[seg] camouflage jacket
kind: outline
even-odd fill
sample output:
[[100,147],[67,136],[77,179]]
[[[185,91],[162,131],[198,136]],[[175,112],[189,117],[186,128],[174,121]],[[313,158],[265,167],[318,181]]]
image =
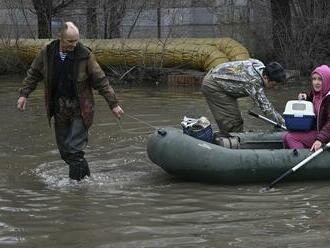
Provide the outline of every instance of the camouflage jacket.
[[[94,109],[94,99],[92,89],[96,89],[105,99],[111,109],[117,106],[117,102],[115,93],[103,71],[96,61],[95,57],[90,50],[81,43],[79,41],[74,51],[74,62],[69,77],[73,79],[80,106],[80,113],[87,128],[90,127],[93,121]],[[44,81],[45,87],[45,103],[49,122],[54,113],[54,102],[52,88],[52,83],[54,67],[55,55],[58,51],[59,45],[59,40],[54,40],[39,52],[27,72],[27,76],[23,81],[23,86],[20,90],[20,96],[28,97],[40,81]]]
[[264,92],[263,85],[262,72],[265,66],[261,61],[254,59],[250,59],[243,61],[236,61],[224,63],[219,65],[213,69],[208,73],[208,78],[209,76],[211,80],[206,81],[207,86],[224,92],[227,94],[236,98],[250,96],[255,103],[257,104],[264,114],[270,117],[275,121],[281,123],[279,124],[284,124],[284,120],[280,114],[274,109],[272,105],[267,98]]

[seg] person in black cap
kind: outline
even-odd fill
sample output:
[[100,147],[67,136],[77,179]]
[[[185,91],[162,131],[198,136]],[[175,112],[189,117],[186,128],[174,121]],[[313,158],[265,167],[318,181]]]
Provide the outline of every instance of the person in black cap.
[[254,59],[248,59],[250,60],[228,62],[221,64],[210,70],[203,80],[202,88],[201,89],[206,99],[212,113],[219,128],[220,133],[237,132],[243,132],[243,121],[237,100],[238,98],[250,96],[252,99],[259,107],[264,114],[279,124],[284,124],[284,119],[273,107],[267,98],[264,92],[264,88],[271,88],[275,83],[284,82],[286,77],[283,67],[277,62],[272,62],[265,66],[261,61]]

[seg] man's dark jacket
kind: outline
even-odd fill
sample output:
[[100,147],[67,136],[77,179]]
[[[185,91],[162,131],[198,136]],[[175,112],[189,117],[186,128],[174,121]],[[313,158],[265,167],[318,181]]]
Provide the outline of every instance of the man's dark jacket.
[[[81,43],[79,41],[73,52],[73,66],[69,73],[68,77],[72,78],[76,91],[76,95],[79,99],[81,116],[86,127],[89,128],[93,122],[94,110],[94,99],[92,89],[96,89],[105,99],[111,109],[118,106],[115,93],[103,71],[97,62],[95,57],[89,49]],[[54,105],[53,78],[55,60],[56,52],[58,54],[59,40],[55,40],[42,49],[32,63],[23,82],[23,86],[20,90],[20,96],[28,97],[31,92],[37,87],[38,82],[43,80],[45,85],[45,100],[47,115],[49,122],[54,113]]]

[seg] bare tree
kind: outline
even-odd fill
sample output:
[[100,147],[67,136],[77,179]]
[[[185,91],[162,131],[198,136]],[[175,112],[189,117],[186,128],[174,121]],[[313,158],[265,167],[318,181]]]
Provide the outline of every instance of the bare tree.
[[98,36],[98,28],[97,11],[97,7],[96,3],[98,3],[94,0],[87,0],[87,35],[86,33],[87,38],[97,38]]
[[2,30],[1,34],[0,34],[2,42],[2,43],[6,43],[4,41],[9,38],[12,37],[13,37],[17,40],[19,37],[19,31],[18,24],[17,11],[16,11],[19,6],[12,2],[14,1],[5,0],[4,3],[7,9],[8,13],[8,14],[12,28],[7,28],[6,30]]
[[[27,9],[25,5],[23,0],[12,1],[10,0],[2,0],[3,3],[6,10],[7,9],[9,20],[5,20],[10,23],[10,27],[3,30],[2,31],[0,35],[1,38],[13,38],[18,39],[22,36],[22,32],[26,35],[30,38],[35,38],[35,35],[33,31],[27,16]],[[23,23],[24,27],[24,32],[21,31],[22,25]]]
[[74,2],[74,0],[63,0],[59,1],[55,0],[32,0],[33,5],[35,10],[35,14],[37,15],[38,29],[38,38],[50,38],[52,35],[52,28],[51,23],[53,15],[54,16],[61,10],[66,7],[70,4]]
[[127,0],[103,0],[103,4],[102,5],[103,9],[104,27],[104,31],[103,38],[107,39],[108,38],[120,38],[121,36],[120,27],[122,20],[125,15],[127,7]]
[[131,38],[130,37],[134,29],[139,18],[141,14],[145,9],[146,1],[148,0],[144,0],[140,7],[138,8],[137,13],[132,24],[129,29],[127,36],[127,38]]
[[280,50],[284,44],[286,44],[291,40],[292,36],[291,20],[290,1],[286,0],[271,0],[271,8],[273,24],[273,42],[275,51]]
[[161,0],[158,0],[157,13],[157,38],[160,39],[161,37]]
[[[330,18],[328,14],[330,10],[330,3],[326,0],[289,0],[289,6],[285,5],[281,8],[289,8],[291,15],[291,22],[287,23],[282,20],[281,28],[274,28],[273,32],[277,39],[278,45],[275,51],[278,57],[284,61],[289,67],[302,70],[304,72],[308,72],[317,65],[324,63],[329,63],[330,47],[330,32],[329,30]],[[281,20],[280,15],[278,17],[278,24]]]

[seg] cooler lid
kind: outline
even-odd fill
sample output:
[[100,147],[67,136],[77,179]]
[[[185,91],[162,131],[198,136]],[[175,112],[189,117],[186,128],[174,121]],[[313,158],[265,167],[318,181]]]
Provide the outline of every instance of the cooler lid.
[[301,117],[304,116],[315,116],[312,102],[307,101],[303,100],[291,100],[287,102],[283,115],[292,115]]

